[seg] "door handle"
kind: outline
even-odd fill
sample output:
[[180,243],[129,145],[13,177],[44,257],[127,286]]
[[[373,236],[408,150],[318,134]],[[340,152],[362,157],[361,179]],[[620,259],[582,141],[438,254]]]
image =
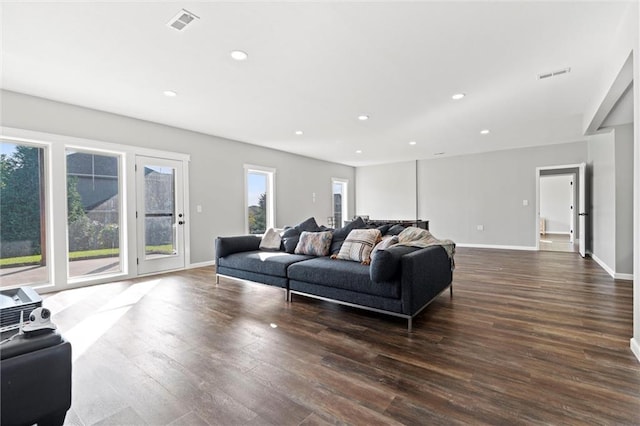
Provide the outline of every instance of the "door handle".
[[186,222],[184,221],[179,221],[178,224],[180,225],[182,225]]
[[588,216],[589,214],[584,212],[583,213],[579,213],[578,216]]

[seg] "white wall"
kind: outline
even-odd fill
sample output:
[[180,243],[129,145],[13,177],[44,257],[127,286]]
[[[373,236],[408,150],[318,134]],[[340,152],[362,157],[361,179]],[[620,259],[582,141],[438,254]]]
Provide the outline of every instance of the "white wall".
[[540,216],[545,222],[545,229],[546,233],[551,233],[570,234],[571,228],[571,220],[573,212],[571,208],[573,204],[573,175],[559,175],[555,176],[540,176]]
[[403,162],[390,164],[356,168],[356,203],[358,215],[368,215],[371,219],[408,220],[416,219],[416,162]]
[[[588,156],[586,142],[573,143],[427,160],[418,161],[418,218],[430,221],[430,228],[438,238],[451,238],[459,244],[534,248],[536,239],[536,214],[535,209],[536,167],[584,163]],[[415,169],[411,161],[380,166],[358,167],[356,173],[357,210],[359,214],[368,214],[371,218],[406,219],[415,219]],[[484,225],[484,231],[477,231],[477,225]],[[528,206],[523,206],[523,200],[528,200]]]
[[[430,220],[430,228],[438,238],[450,238],[462,245],[492,246],[518,248],[534,248],[536,244],[536,168],[580,163],[586,161],[587,151],[585,142],[572,143],[521,149],[500,151],[473,155],[419,161],[419,210],[422,218]],[[478,230],[477,225],[482,225],[485,230]],[[523,207],[524,199],[529,203]]]
[[615,126],[615,160],[616,170],[615,175],[616,187],[616,215],[615,219],[616,227],[616,258],[615,269],[616,273],[629,275],[633,274],[633,232],[629,231],[633,229],[633,180],[629,177],[633,176],[633,124]]
[[591,234],[591,248],[592,256],[611,270],[615,270],[616,256],[616,230],[615,221],[616,217],[615,176],[615,132],[609,132],[588,137],[589,174],[591,178],[590,195],[591,205],[586,209],[590,212]]
[[[190,206],[191,216],[187,222],[190,226],[191,242],[191,263],[207,262],[214,259],[213,241],[217,235],[244,234],[244,163],[276,168],[276,226],[295,224],[311,216],[315,216],[319,223],[324,223],[332,213],[331,177],[349,179],[349,192],[354,194],[355,168],[291,154],[150,122],[11,92],[3,91],[0,118],[3,126],[168,151],[187,153],[191,155],[190,172]],[[355,211],[355,201],[352,196],[348,206],[350,214]],[[202,205],[203,213],[196,213],[196,205]],[[313,191],[317,194],[315,204],[312,198]]]

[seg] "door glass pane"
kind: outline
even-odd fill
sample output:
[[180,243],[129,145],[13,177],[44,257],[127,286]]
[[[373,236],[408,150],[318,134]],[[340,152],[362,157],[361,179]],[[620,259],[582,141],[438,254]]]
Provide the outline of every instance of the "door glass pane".
[[252,171],[247,171],[247,197],[249,234],[263,234],[267,228],[267,201],[268,173]]
[[44,148],[13,144],[0,140],[0,286],[4,287],[36,284],[49,282],[49,277],[46,239],[44,161]]
[[144,193],[145,215],[145,257],[150,258],[155,258],[167,256],[177,255],[176,236],[176,199],[175,195],[176,175],[176,169],[172,167],[145,165],[144,170]]
[[119,156],[66,150],[67,170],[67,194],[69,277],[75,277],[118,272],[122,272],[120,253],[120,229]]

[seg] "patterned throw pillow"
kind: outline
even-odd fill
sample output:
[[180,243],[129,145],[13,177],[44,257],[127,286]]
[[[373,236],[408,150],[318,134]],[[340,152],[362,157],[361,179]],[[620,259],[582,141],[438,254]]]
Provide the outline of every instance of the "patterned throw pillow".
[[354,229],[349,233],[340,250],[336,258],[339,259],[356,261],[368,264],[370,261],[370,257],[372,250],[375,245],[381,238],[381,232],[377,229]]
[[299,240],[294,252],[296,254],[301,254],[319,256],[328,256],[332,238],[332,231],[314,232],[303,231],[300,236]]

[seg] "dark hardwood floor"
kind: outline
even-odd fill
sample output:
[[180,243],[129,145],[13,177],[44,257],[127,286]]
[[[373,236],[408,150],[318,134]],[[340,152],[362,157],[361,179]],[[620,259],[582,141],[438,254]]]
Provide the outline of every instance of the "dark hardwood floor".
[[612,280],[595,262],[570,253],[529,252],[458,248],[453,297],[444,292],[414,321],[414,331],[408,334],[404,320],[295,296],[292,304],[285,303],[282,289],[226,279],[215,285],[214,267],[204,268],[50,294],[44,302],[54,313],[53,320],[74,345],[73,402],[66,424],[240,425],[411,424],[445,425],[468,424],[640,424],[640,365],[628,347],[632,331],[632,282]]

